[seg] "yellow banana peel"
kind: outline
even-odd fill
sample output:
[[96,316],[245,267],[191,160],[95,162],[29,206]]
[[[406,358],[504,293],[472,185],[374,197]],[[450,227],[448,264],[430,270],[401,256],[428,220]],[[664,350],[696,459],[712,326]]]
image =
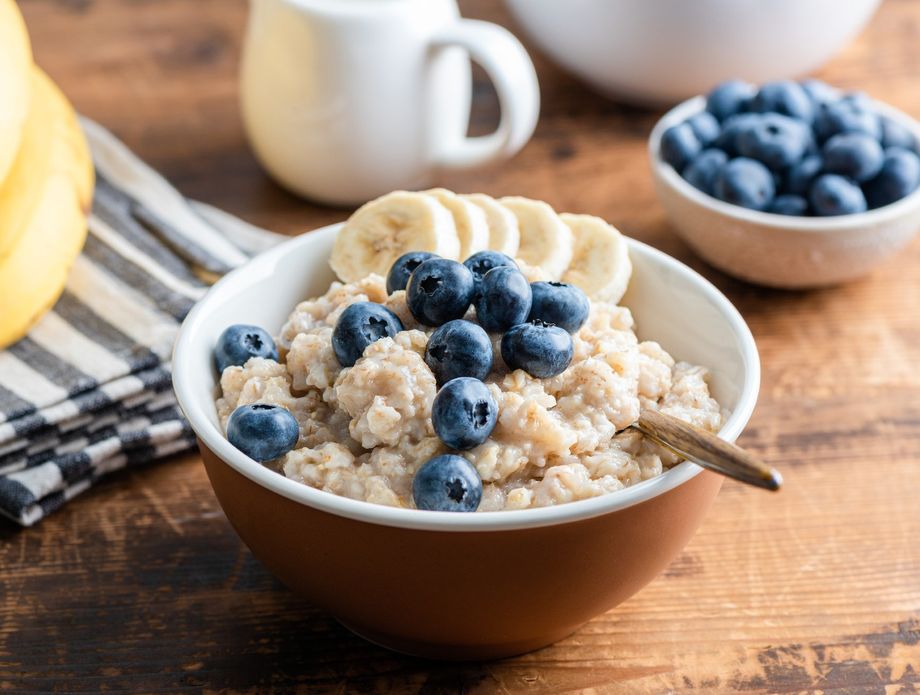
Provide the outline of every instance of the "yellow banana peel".
[[0,186],[0,348],[18,340],[54,303],[62,291],[70,268],[81,250],[86,236],[86,217],[91,202],[94,174],[88,146],[72,107],[53,82],[36,66],[31,71],[31,106],[21,147],[6,179]]
[[32,56],[28,34],[21,14],[15,0],[0,0],[0,181],[4,180],[17,154],[30,105],[30,93]]

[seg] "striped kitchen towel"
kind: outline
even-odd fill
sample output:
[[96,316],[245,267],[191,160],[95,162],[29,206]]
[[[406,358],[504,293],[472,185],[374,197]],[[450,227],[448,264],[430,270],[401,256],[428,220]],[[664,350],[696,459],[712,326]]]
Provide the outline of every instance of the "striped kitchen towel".
[[32,525],[110,472],[189,449],[195,440],[179,409],[172,390],[169,358],[180,323],[213,280],[285,237],[262,230],[207,205],[187,200],[99,124],[83,119],[98,176],[86,245],[71,271],[64,293],[54,308],[22,340],[0,352],[0,513],[25,526]]

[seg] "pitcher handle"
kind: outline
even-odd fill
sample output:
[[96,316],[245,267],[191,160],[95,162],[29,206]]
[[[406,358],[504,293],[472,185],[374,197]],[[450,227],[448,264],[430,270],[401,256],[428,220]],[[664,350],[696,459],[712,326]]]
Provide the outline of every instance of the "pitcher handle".
[[433,46],[437,49],[460,46],[468,52],[472,60],[481,65],[495,86],[501,109],[500,123],[493,133],[483,136],[461,138],[458,142],[443,143],[441,150],[435,153],[435,165],[447,169],[465,169],[509,158],[515,154],[527,143],[534,131],[539,115],[540,95],[535,69],[525,49],[518,39],[506,29],[490,22],[468,19],[461,19],[439,32],[433,39]]

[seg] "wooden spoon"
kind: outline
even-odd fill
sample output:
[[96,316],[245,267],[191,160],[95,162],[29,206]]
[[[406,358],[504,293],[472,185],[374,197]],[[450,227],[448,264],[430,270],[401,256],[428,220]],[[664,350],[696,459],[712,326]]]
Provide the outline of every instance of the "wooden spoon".
[[754,457],[742,448],[719,438],[713,434],[672,416],[656,411],[644,410],[632,426],[660,445],[680,456],[710,470],[747,484],[773,491],[778,490],[783,482],[780,473]]

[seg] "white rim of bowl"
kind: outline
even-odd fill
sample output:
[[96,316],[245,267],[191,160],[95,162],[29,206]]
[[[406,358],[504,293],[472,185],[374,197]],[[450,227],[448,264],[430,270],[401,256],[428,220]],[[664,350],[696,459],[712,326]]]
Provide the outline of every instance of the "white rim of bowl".
[[[675,106],[659,119],[649,136],[648,149],[653,169],[668,185],[697,204],[737,220],[802,233],[835,232],[872,225],[881,225],[901,216],[904,211],[920,202],[920,187],[907,196],[886,206],[860,213],[827,217],[788,216],[748,209],[719,200],[697,189],[684,179],[673,167],[662,160],[659,155],[661,137],[665,130],[704,110],[705,106],[705,96],[695,96]],[[920,144],[920,123],[903,112],[887,104],[869,99],[878,113],[909,129]]]
[[[260,485],[291,500],[319,510],[362,522],[418,530],[464,532],[508,531],[578,521],[633,506],[666,492],[690,480],[703,470],[697,465],[686,460],[656,477],[601,496],[553,506],[519,510],[468,513],[436,512],[390,507],[335,495],[292,480],[251,459],[231,445],[222,432],[211,420],[206,409],[214,411],[213,395],[198,396],[193,386],[196,382],[191,356],[193,350],[211,349],[204,342],[201,325],[211,306],[221,303],[241,275],[252,273],[262,277],[293,247],[315,234],[333,234],[342,226],[340,222],[294,238],[258,256],[218,281],[192,310],[182,324],[173,352],[173,381],[179,404],[196,434],[214,454],[238,472]],[[760,386],[760,364],[755,342],[747,325],[735,307],[714,285],[689,267],[655,248],[628,237],[630,247],[651,255],[677,273],[688,275],[698,283],[701,294],[723,311],[732,329],[739,338],[743,359],[747,366],[738,402],[719,433],[722,438],[732,441],[740,434],[753,412]]]

